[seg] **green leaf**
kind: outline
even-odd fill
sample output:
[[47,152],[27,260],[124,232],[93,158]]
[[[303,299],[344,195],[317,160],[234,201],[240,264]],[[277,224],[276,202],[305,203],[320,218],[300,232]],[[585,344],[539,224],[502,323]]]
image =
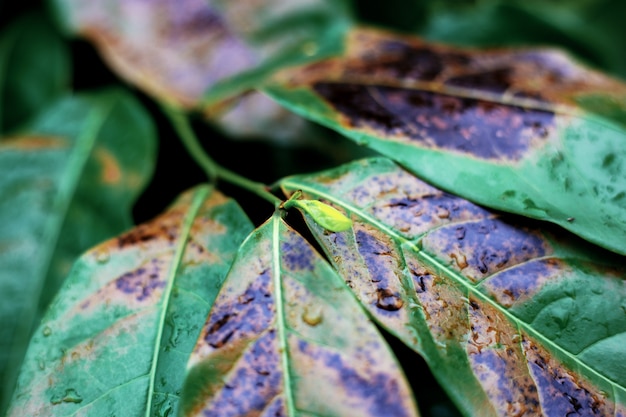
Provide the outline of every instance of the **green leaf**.
[[208,312],[239,245],[252,229],[251,223],[236,203],[204,185],[182,195],[170,209],[160,216],[90,250],[76,262],[58,297],[54,301],[32,339],[9,415],[100,416],[118,415],[139,416],[177,415],[178,401],[185,373],[185,366]]
[[266,91],[294,111],[330,127],[402,164],[421,178],[443,189],[490,207],[556,223],[594,243],[626,255],[626,166],[622,162],[626,157],[626,85],[575,64],[561,52],[549,50],[501,50],[485,51],[463,50],[425,43],[415,38],[368,30],[354,30],[347,39],[346,52],[340,57],[283,72]]
[[68,91],[71,74],[69,51],[61,38],[46,18],[41,13],[30,13],[16,20],[0,34],[0,133],[5,133],[19,126],[38,113],[44,110],[62,95]]
[[77,256],[89,247],[132,226],[131,206],[151,175],[155,157],[155,132],[152,123],[138,103],[126,93],[112,90],[88,95],[81,95],[59,101],[18,136],[5,138],[0,141],[0,266],[0,344],[0,378],[3,382],[3,404],[8,401],[22,357],[33,327],[59,287]]
[[[310,59],[339,44],[340,29],[326,30],[335,27],[344,28],[348,19],[345,0],[305,0],[291,1],[265,0],[252,3],[240,0],[216,1],[196,0],[135,2],[100,0],[90,1],[88,6],[81,0],[54,0],[69,31],[91,40],[116,73],[160,101],[188,109],[200,110],[227,132],[244,136],[295,137],[306,125],[302,119],[278,106],[266,97],[255,92],[239,97],[275,69],[284,65]],[[204,94],[219,82],[253,70],[253,75],[248,75],[220,89],[219,96],[206,103]],[[276,124],[281,124],[283,132],[276,132]]]
[[417,416],[412,396],[399,367],[382,337],[368,319],[336,273],[304,239],[275,215],[244,242],[204,327],[190,360],[190,369],[183,393],[182,408],[185,416],[196,415],[369,416]]
[[310,216],[312,220],[327,230],[334,232],[338,232],[348,230],[352,225],[351,220],[348,218],[335,208],[317,200],[290,200],[284,204],[283,208],[287,209],[292,206],[299,208]]
[[556,227],[529,221],[519,217],[493,212],[428,185],[388,160],[380,158],[361,161],[319,174],[298,176],[282,180],[282,186],[288,195],[300,189],[304,198],[319,199],[333,205],[351,217],[353,229],[342,233],[328,233],[307,218],[308,225],[338,271],[376,321],[425,358],[436,377],[467,416],[541,415],[546,416],[585,415],[623,415],[626,411],[626,319],[624,258],[591,245]]

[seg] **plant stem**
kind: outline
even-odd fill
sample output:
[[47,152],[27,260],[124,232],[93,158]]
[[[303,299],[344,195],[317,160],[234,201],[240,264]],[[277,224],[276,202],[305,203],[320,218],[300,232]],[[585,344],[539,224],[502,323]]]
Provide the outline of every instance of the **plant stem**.
[[283,201],[269,191],[269,187],[262,183],[253,181],[223,167],[214,161],[203,149],[189,122],[188,118],[181,109],[166,105],[162,106],[164,112],[170,120],[183,144],[188,152],[196,162],[205,172],[210,182],[215,183],[220,179],[240,187],[262,198],[278,207]]

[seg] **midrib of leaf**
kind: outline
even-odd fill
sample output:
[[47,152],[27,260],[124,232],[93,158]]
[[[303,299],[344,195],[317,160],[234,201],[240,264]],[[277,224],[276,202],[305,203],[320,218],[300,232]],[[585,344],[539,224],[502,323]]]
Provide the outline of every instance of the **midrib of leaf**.
[[39,308],[40,300],[46,278],[49,274],[52,258],[58,244],[62,227],[65,221],[68,210],[85,166],[97,141],[99,131],[115,104],[114,100],[110,100],[107,106],[95,108],[89,112],[84,123],[84,127],[76,140],[76,145],[72,150],[65,171],[62,175],[57,193],[53,201],[48,220],[44,226],[41,246],[42,250],[39,266],[35,275],[40,278],[35,282],[33,302],[26,306],[20,318],[22,325],[18,326],[11,350],[13,358],[18,358],[10,369],[4,394],[6,398],[11,398],[15,379],[18,368],[15,364],[21,364],[23,353],[21,348],[31,334],[36,314]]
[[273,274],[273,283],[275,292],[276,308],[276,316],[277,336],[279,340],[279,347],[284,376],[284,389],[286,406],[288,415],[294,417],[297,415],[293,401],[293,394],[291,388],[291,382],[289,362],[287,347],[286,326],[283,305],[283,298],[280,265],[280,218],[278,212],[274,214],[272,226],[272,252]]
[[[450,278],[460,284],[470,293],[477,298],[493,307],[520,328],[522,328],[536,339],[540,340],[543,345],[548,347],[576,363],[588,373],[603,381],[612,387],[614,391],[614,401],[617,401],[616,390],[626,393],[626,388],[620,385],[583,362],[574,354],[566,350],[534,329],[530,324],[521,320],[509,312],[470,283],[461,275],[418,247],[417,242],[430,232],[426,232],[413,241],[409,240],[359,209],[324,192],[306,185],[284,180],[282,185],[288,188],[301,190],[332,202],[357,215],[404,245],[408,247],[429,266],[446,274],[446,277]],[[414,285],[409,280],[409,285]]]
[[151,415],[155,386],[156,371],[159,359],[164,328],[175,279],[188,241],[193,223],[203,203],[212,190],[212,187],[203,187],[194,195],[188,211],[184,217],[179,238],[173,260],[167,276],[167,283],[162,296],[162,301],[161,310],[157,324],[157,335],[154,342],[152,360],[149,375],[149,383],[146,401],[145,416],[150,417]]

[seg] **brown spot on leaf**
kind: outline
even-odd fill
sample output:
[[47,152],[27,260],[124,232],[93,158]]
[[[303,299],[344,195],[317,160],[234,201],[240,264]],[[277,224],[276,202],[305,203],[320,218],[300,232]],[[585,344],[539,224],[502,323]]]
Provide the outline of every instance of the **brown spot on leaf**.
[[121,168],[118,162],[114,156],[109,151],[102,147],[98,147],[95,151],[94,156],[96,160],[97,160],[101,167],[101,176],[102,180],[105,184],[112,185],[119,183],[122,178],[122,173]]
[[421,307],[431,334],[435,342],[443,346],[448,343],[456,344],[459,340],[463,340],[468,332],[469,326],[467,321],[468,311],[468,306],[466,302],[466,296],[461,289],[448,280],[438,276],[427,269],[413,252],[405,252],[406,259],[416,291],[416,295]]
[[471,331],[468,339],[467,350],[472,369],[496,409],[506,416],[522,416],[541,415],[540,403],[534,382],[530,375],[519,343],[520,337],[517,328],[507,320],[494,308],[477,300],[471,300],[469,312],[470,326]]
[[435,230],[424,238],[423,243],[424,249],[442,259],[448,260],[456,270],[463,271],[463,275],[475,283],[500,271],[542,256],[549,255],[553,251],[546,239],[538,232],[496,218],[494,219],[484,219],[473,222],[468,222],[463,225],[463,239],[458,239],[458,226],[452,225]]
[[529,149],[537,143],[542,143],[554,129],[553,113],[545,110],[532,109],[470,98],[464,98],[438,93],[393,87],[340,83],[320,83],[313,85],[314,90],[341,114],[345,117],[349,127],[362,130],[366,133],[396,141],[411,143],[431,149],[445,149],[485,159],[516,161],[522,159]]
[[561,277],[570,273],[571,269],[566,263],[560,260],[552,258],[533,260],[501,272],[483,281],[482,285],[495,300],[501,305],[508,308],[518,304],[522,304],[533,298],[534,295],[540,291],[543,285],[550,282],[554,282]]
[[54,149],[67,147],[69,145],[66,139],[60,137],[44,136],[38,136],[33,135],[29,136],[4,137],[0,143],[0,151],[7,150],[32,151],[38,151],[44,149]]
[[528,337],[524,336],[522,344],[530,372],[535,382],[543,411],[547,415],[574,417],[579,415],[588,416],[607,416],[614,415],[614,405],[605,394],[601,393],[586,380],[567,369],[564,365],[553,358],[544,348]]
[[71,11],[71,19],[77,26],[76,30],[96,45],[109,63],[122,77],[155,95],[169,101],[173,100],[186,107],[194,106],[208,88],[220,79],[248,68],[256,61],[256,57],[242,41],[232,34],[218,11],[210,4],[201,0],[187,0],[183,2],[171,3],[166,1],[148,2],[129,2],[117,1],[107,6],[91,3],[87,5],[74,1],[68,1],[67,9]]

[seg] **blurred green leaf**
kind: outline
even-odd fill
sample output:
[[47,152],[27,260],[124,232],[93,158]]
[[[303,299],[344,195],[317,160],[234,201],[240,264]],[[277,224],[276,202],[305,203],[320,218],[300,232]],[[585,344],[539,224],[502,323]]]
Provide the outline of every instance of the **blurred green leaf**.
[[0,143],[0,276],[0,344],[0,378],[3,382],[3,403],[8,400],[32,328],[58,289],[77,256],[87,248],[132,226],[131,207],[152,174],[155,156],[155,131],[151,121],[135,99],[123,91],[110,90],[63,99],[52,106],[16,137],[5,137]]
[[283,72],[266,91],[289,108],[397,161],[422,178],[446,190],[490,207],[556,223],[596,244],[626,255],[626,166],[622,162],[626,157],[626,85],[578,65],[560,51],[531,49],[464,50],[425,42],[419,39],[390,33],[364,29],[354,31],[346,40],[346,51],[342,56]]
[[250,222],[236,203],[206,186],[201,186],[182,195],[170,209],[160,216],[90,250],[76,262],[68,278],[32,339],[9,415],[78,415],[101,416],[119,415],[138,416],[161,416],[178,415],[178,400],[184,379],[186,363],[219,288],[241,242],[253,228]]
[[0,134],[9,132],[47,108],[57,99],[68,91],[71,78],[71,69],[69,52],[62,39],[44,14],[34,11],[14,21],[0,33]]
[[[197,0],[136,2],[97,0],[54,0],[58,13],[70,32],[87,39],[93,43],[113,70],[128,82],[137,86],[160,101],[203,113],[228,134],[242,136],[264,136],[283,140],[295,140],[306,134],[307,123],[292,113],[284,110],[261,94],[250,91],[257,83],[282,66],[312,59],[335,48],[350,19],[345,0],[266,0],[254,2],[242,1]],[[205,92],[220,82],[236,77],[213,94],[211,100],[205,100]],[[280,125],[282,129],[276,130],[275,125]]]
[[303,237],[288,226],[277,213],[249,236],[243,244],[207,320],[190,360],[190,370],[183,393],[182,408],[185,416],[213,415],[230,416],[256,415],[279,416],[417,416],[413,398],[399,366],[380,334],[367,318],[336,273]]
[[626,412],[626,317],[624,310],[626,295],[624,258],[591,245],[549,224],[519,223],[525,219],[491,211],[428,185],[387,159],[379,158],[360,161],[315,174],[295,176],[280,182],[287,195],[301,191],[303,198],[319,199],[333,205],[352,219],[353,227],[342,233],[330,233],[309,218],[307,224],[339,273],[377,322],[425,358],[433,372],[465,415],[482,417],[519,415],[557,417],[576,415],[620,416]]

